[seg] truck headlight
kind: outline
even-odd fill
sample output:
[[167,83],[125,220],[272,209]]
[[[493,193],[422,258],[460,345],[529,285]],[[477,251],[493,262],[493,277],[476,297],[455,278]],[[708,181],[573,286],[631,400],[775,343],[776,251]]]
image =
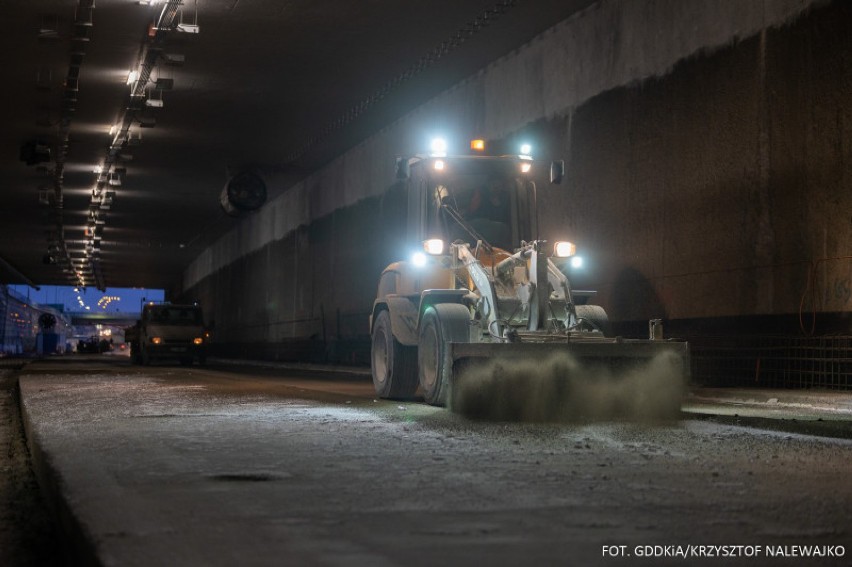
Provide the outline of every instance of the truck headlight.
[[201,337],[197,337],[193,339],[193,344],[196,345],[201,345],[203,342],[203,338]]
[[561,258],[565,258],[573,256],[576,254],[576,244],[566,241],[557,241],[554,245],[554,256]]
[[162,342],[162,338],[160,337],[152,337],[151,339],[151,343],[157,345],[161,344]]

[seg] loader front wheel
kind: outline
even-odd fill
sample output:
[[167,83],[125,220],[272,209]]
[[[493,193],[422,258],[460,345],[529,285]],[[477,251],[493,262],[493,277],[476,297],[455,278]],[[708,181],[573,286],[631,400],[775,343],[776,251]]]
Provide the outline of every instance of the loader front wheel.
[[450,342],[469,342],[470,313],[467,307],[459,304],[439,304],[427,308],[421,321],[418,348],[419,382],[426,402],[432,405],[446,405],[452,381],[453,363]]
[[601,306],[595,305],[578,305],[576,308],[576,317],[581,320],[582,324],[594,330],[600,331],[605,337],[611,337],[611,328],[608,317],[605,311]]
[[399,399],[408,399],[413,397],[417,388],[416,352],[414,347],[408,347],[401,344],[394,338],[391,327],[390,314],[386,311],[381,311],[377,316],[373,327],[372,338],[371,356],[372,378],[377,395],[382,398]]

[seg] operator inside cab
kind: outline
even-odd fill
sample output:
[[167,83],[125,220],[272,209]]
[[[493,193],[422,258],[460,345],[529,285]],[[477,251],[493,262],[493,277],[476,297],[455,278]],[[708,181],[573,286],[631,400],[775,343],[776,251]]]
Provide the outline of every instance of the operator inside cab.
[[466,179],[472,183],[458,183],[436,186],[436,209],[451,208],[461,217],[464,223],[459,223],[451,214],[440,214],[443,232],[448,235],[450,241],[461,240],[475,245],[477,235],[494,246],[508,250],[514,249],[515,244],[512,237],[511,208],[512,192],[510,188],[513,180],[495,176],[483,180]]
[[485,240],[501,248],[511,248],[511,234],[509,214],[509,192],[500,178],[492,177],[483,186],[474,188],[470,195],[470,199],[467,210],[463,212],[463,216],[477,232],[483,236]]

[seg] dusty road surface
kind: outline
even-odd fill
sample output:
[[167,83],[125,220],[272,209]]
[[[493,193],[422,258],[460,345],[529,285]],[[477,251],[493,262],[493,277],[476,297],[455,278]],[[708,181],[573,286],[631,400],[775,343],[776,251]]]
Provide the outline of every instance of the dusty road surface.
[[34,567],[63,565],[63,556],[57,544],[58,535],[34,476],[21,425],[14,369],[20,366],[13,361],[0,361],[0,565],[7,567]]
[[847,565],[852,561],[852,445],[850,424],[838,423],[839,435],[827,437],[737,425],[735,420],[688,414],[668,423],[531,423],[476,421],[419,403],[376,401],[368,378],[298,375],[276,371],[247,374],[219,368],[135,367],[124,361],[81,362],[65,361],[29,364],[19,375],[23,406],[35,465],[53,500],[61,499],[66,531],[74,534],[77,553],[109,566],[210,565]]

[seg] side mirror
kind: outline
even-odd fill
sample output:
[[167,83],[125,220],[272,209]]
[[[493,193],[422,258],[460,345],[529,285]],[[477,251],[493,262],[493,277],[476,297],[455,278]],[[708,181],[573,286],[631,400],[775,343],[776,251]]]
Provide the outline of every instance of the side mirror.
[[560,184],[564,176],[565,169],[564,160],[557,160],[551,162],[550,171],[550,180],[551,184]]
[[395,175],[397,180],[405,180],[410,178],[410,167],[408,158],[404,157],[398,157],[396,160],[396,168]]

